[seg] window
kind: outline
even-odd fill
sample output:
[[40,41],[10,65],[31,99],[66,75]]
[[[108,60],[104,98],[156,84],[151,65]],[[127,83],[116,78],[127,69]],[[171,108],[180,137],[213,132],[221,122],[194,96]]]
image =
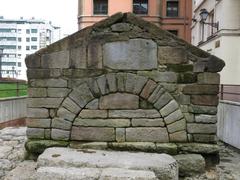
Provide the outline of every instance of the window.
[[108,14],[108,0],[94,0],[94,15]]
[[26,50],[30,50],[30,46],[26,46]]
[[31,46],[32,51],[33,50],[37,50],[37,46]]
[[30,34],[30,30],[28,29],[26,29],[26,34]]
[[5,66],[16,66],[16,62],[2,62],[2,65]]
[[148,0],[134,0],[133,3],[133,13],[138,14],[148,14]]
[[5,49],[16,49],[16,46],[14,45],[0,45],[0,48]]
[[37,41],[37,37],[31,37],[31,41]]
[[16,37],[0,37],[0,41],[16,41]]
[[36,29],[31,29],[31,33],[37,33],[39,31]]
[[167,14],[166,12],[167,17],[178,17],[178,12],[179,14],[178,10],[179,12],[179,2],[177,1],[168,1],[167,4]]
[[26,38],[26,42],[30,42],[30,38]]
[[21,67],[21,62],[18,62],[18,67]]
[[18,38],[18,42],[21,42],[22,40],[22,38]]
[[168,30],[168,32],[169,32],[177,36],[178,36],[178,30]]
[[21,46],[18,46],[18,50],[21,50]]
[[15,32],[16,32],[16,29],[0,29],[0,32],[4,33]]

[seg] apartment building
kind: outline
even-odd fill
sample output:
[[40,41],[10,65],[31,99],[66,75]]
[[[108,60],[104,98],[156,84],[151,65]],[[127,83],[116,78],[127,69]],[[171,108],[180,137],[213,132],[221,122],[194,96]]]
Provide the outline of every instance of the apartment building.
[[240,46],[240,0],[194,0],[193,5],[193,14],[192,35],[192,44],[193,44],[206,51],[225,60],[226,65],[221,74],[221,84],[240,84]]
[[60,28],[52,25],[51,22],[47,22],[42,20],[38,20],[33,18],[31,19],[22,19],[24,18],[16,19],[5,19],[4,17],[0,17],[0,47],[2,54],[0,54],[1,58],[1,73],[2,77],[5,77],[21,79],[27,79],[26,74],[26,68],[24,60],[27,55],[31,54],[40,49],[45,47],[50,44],[60,39]]
[[149,21],[154,23],[162,28],[171,32],[183,39],[189,42],[191,41],[191,30],[192,8],[192,0],[119,0],[79,0],[78,15],[78,24],[79,30],[86,27],[91,25],[118,12],[131,12],[136,14]]

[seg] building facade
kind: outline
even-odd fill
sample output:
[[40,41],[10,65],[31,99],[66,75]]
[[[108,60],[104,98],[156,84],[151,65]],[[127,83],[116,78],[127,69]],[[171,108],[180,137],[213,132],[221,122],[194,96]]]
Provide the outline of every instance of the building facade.
[[169,31],[177,35],[181,38],[189,42],[191,41],[191,34],[192,0],[124,0],[120,1],[116,0],[79,0],[78,15],[78,20],[79,30],[91,25],[118,12],[132,12],[140,16],[146,20],[150,21],[161,27],[161,28]]
[[[193,4],[193,18],[195,22],[192,25],[192,44],[197,46],[206,51],[212,54],[217,56],[222,59],[226,61],[226,65],[221,74],[221,84],[240,84],[240,78],[238,78],[240,70],[240,0],[195,0]],[[199,15],[202,9],[206,9],[209,13],[209,14],[205,22],[216,26],[215,27],[208,24],[203,24],[201,21]]]
[[60,39],[60,28],[54,26],[49,22],[41,20],[37,20],[33,18],[31,19],[25,19],[21,18],[17,20],[15,19],[5,19],[4,17],[0,17],[0,47],[3,51],[1,57],[1,73],[2,77],[5,77],[21,79],[27,79],[26,74],[26,68],[24,60],[27,55],[31,54],[40,49],[45,47],[50,44]]

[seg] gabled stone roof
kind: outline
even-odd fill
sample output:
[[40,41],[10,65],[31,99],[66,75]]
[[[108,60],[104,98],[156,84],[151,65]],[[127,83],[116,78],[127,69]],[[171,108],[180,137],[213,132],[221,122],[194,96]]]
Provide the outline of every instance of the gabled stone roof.
[[[41,56],[43,54],[65,50],[67,50],[81,46],[86,46],[92,43],[99,43],[103,44],[107,42],[120,41],[126,41],[132,38],[139,38],[152,39],[157,42],[158,46],[164,46],[175,47],[175,46],[183,48],[187,51],[187,58],[195,64],[195,70],[201,72],[220,72],[225,65],[224,61],[192,45],[172,34],[160,28],[154,24],[144,20],[138,17],[131,13],[116,13],[110,17],[82,30],[79,31],[49,46],[38,51],[34,54],[26,58],[26,64],[30,60],[37,56]],[[124,28],[121,33],[113,33],[113,25],[117,25],[120,23],[125,23],[132,26],[130,31],[124,31]],[[111,31],[108,30],[111,29]]]

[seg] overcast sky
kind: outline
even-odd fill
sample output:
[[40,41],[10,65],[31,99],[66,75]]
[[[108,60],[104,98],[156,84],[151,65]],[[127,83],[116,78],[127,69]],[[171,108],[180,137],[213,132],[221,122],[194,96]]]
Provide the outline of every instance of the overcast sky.
[[42,19],[50,21],[52,21],[53,25],[62,27],[62,33],[65,34],[72,34],[72,33],[77,31],[77,0],[1,0],[0,5],[0,16],[4,16],[4,18],[18,18],[23,17],[27,19],[34,17],[37,19]]

